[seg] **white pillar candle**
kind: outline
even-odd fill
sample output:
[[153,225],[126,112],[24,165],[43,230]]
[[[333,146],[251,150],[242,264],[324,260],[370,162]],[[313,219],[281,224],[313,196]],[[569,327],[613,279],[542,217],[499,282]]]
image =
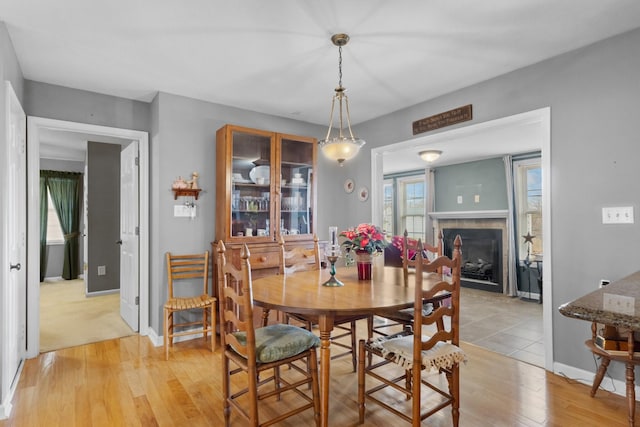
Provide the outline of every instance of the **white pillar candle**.
[[333,246],[337,245],[337,226],[331,226],[329,228],[331,240],[331,245]]

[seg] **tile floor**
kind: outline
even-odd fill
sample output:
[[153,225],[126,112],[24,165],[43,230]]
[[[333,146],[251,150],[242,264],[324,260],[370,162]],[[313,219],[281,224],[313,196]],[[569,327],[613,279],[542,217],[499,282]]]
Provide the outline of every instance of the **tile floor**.
[[460,340],[465,341],[537,366],[544,367],[544,344],[543,337],[542,304],[500,294],[462,287],[461,295]]

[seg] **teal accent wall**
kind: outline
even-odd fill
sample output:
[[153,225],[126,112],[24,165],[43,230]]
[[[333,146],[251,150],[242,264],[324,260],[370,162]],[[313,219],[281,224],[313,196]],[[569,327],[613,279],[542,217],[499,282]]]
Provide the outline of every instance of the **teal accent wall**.
[[[502,158],[491,159],[435,168],[435,212],[490,210],[504,210],[508,209],[506,186],[505,168]],[[479,197],[479,201],[475,202],[477,196]],[[459,196],[462,202],[458,203]]]

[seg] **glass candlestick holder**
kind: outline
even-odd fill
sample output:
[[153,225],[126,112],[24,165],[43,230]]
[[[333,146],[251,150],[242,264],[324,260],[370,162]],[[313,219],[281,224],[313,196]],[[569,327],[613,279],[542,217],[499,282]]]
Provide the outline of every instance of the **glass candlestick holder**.
[[323,283],[323,286],[332,287],[339,287],[344,286],[344,283],[339,280],[335,278],[336,271],[335,264],[341,254],[340,247],[339,245],[329,245],[325,251],[325,255],[330,264],[330,272],[331,276],[330,279]]

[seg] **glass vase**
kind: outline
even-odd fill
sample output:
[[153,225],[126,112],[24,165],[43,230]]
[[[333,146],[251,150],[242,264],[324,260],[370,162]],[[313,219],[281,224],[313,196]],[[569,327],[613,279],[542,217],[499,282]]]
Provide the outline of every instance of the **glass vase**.
[[360,251],[356,250],[356,263],[358,275],[358,280],[371,280],[372,270],[373,254],[371,254],[366,251]]

